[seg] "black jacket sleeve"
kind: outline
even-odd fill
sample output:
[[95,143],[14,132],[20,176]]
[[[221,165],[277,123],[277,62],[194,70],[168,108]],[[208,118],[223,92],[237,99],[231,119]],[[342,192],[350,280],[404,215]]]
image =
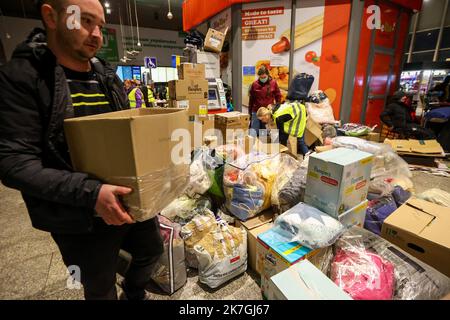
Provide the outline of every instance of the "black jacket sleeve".
[[278,129],[279,133],[279,143],[286,146],[289,136],[285,131],[284,133],[284,123],[288,121],[292,120],[292,117],[288,114],[286,114],[281,116],[276,119],[276,125]]
[[388,126],[391,127],[393,127],[392,116],[393,116],[392,107],[391,105],[387,105],[385,109],[380,115],[380,120]]
[[90,179],[87,174],[55,169],[45,166],[43,159],[45,130],[42,125],[42,116],[39,112],[38,94],[34,87],[35,79],[31,79],[25,74],[20,77],[25,80],[18,81],[14,76],[9,77],[12,68],[0,69],[0,178],[3,184],[9,187],[17,189],[26,194],[44,200],[72,206],[94,208],[101,184],[98,180]]

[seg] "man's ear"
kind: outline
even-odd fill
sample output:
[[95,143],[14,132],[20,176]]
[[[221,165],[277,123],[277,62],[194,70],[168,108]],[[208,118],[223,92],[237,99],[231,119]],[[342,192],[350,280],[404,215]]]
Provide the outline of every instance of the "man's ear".
[[49,5],[45,4],[41,6],[41,15],[45,25],[47,29],[56,29],[57,25],[57,18],[55,10]]

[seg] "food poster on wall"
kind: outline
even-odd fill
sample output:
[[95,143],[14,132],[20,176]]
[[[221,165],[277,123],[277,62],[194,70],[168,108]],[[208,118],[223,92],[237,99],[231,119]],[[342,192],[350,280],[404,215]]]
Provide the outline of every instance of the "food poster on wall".
[[315,79],[310,92],[321,90],[327,95],[333,108],[335,119],[339,118],[340,105],[342,92],[347,43],[349,21],[351,8],[349,0],[297,0],[294,52],[293,70],[294,74],[305,73],[312,75]]
[[232,13],[231,8],[228,8],[223,11],[211,19],[210,23],[210,27],[221,32],[226,32],[225,42],[220,54],[220,58],[221,78],[225,84],[232,86],[232,55],[230,43],[232,31],[232,22],[231,17]]
[[243,106],[248,106],[249,95],[248,95],[250,86],[257,77],[257,72],[260,67],[264,65],[268,67],[271,77],[276,80],[284,99],[287,94],[289,74],[290,53],[289,52],[290,48],[288,43],[290,36],[291,14],[292,1],[288,0],[281,1],[273,1],[243,4],[241,13],[242,19],[242,74],[243,78],[242,85]]

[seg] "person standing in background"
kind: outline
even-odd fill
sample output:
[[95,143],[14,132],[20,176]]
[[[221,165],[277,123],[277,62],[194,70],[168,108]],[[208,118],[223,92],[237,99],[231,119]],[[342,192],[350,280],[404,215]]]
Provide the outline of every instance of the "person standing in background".
[[127,79],[124,83],[126,92],[128,96],[128,98],[130,102],[130,107],[131,109],[136,108],[140,108],[142,107],[143,97],[142,93],[138,86],[136,84],[135,80],[131,80]]
[[255,136],[259,136],[260,130],[265,129],[265,125],[259,120],[256,114],[261,107],[267,107],[273,104],[280,104],[282,96],[279,88],[277,82],[270,77],[269,71],[266,66],[262,66],[258,71],[258,79],[251,85],[249,93],[249,113],[251,116],[251,121],[250,128],[254,130],[250,130],[250,135]]

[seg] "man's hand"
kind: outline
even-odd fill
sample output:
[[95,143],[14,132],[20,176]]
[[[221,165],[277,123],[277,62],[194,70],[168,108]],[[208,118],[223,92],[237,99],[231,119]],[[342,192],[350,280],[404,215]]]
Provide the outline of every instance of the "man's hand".
[[125,224],[130,224],[134,222],[130,215],[126,212],[117,196],[125,195],[131,193],[132,189],[125,187],[103,184],[99,192],[95,208],[96,212],[102,217],[106,224],[111,225],[115,225],[119,226]]

